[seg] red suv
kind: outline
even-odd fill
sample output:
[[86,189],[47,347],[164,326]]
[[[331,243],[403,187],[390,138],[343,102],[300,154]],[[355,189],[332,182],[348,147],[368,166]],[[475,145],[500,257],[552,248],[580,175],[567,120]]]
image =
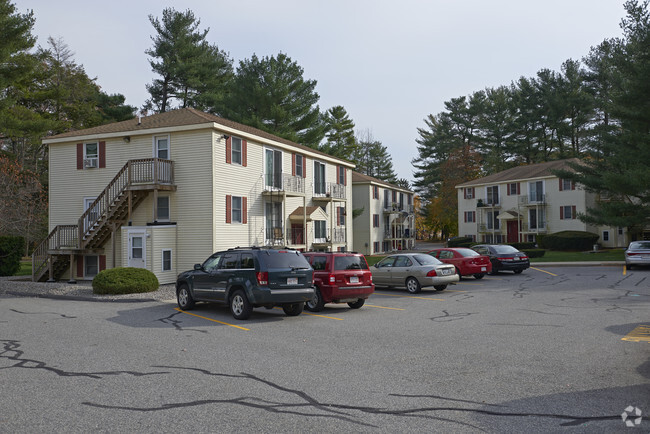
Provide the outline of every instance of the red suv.
[[314,281],[315,293],[313,299],[305,303],[305,309],[314,312],[322,311],[325,303],[347,303],[351,308],[356,309],[360,308],[368,297],[374,292],[375,286],[372,281],[372,275],[365,258],[362,254],[351,252],[307,252],[303,254],[307,259],[314,270]]

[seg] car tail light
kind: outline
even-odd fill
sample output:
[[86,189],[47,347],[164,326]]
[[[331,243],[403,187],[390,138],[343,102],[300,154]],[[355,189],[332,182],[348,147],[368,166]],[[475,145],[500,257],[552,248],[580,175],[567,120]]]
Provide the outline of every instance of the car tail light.
[[332,284],[336,282],[336,278],[334,274],[330,274],[328,278],[329,283]]
[[523,260],[527,260],[529,259],[528,256],[521,256],[520,259]]
[[369,272],[368,277],[369,282],[372,282],[373,281],[372,274],[370,273]]
[[642,254],[640,253],[630,253],[626,252],[625,254],[628,256],[634,256]]
[[258,283],[261,286],[267,286],[268,284],[268,272],[257,272],[256,275]]
[[437,274],[435,270],[436,269],[433,269],[429,271],[426,275],[428,277],[433,277],[437,276]]

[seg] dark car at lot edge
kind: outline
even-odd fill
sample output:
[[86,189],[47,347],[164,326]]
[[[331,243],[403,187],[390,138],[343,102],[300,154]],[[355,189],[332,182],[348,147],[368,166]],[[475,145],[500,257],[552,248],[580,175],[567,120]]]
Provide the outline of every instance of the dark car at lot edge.
[[650,241],[634,241],[629,244],[628,248],[624,252],[626,268],[630,269],[634,266],[643,265],[650,266]]
[[362,307],[368,297],[374,292],[375,286],[372,280],[372,275],[364,255],[354,252],[305,252],[305,256],[314,270],[314,298],[306,303],[305,308],[310,311],[316,312],[321,311],[326,303],[347,303],[351,308],[356,309]]
[[472,246],[472,247],[477,253],[488,256],[492,264],[492,274],[496,274],[500,271],[512,271],[516,274],[520,274],[526,269],[530,267],[530,262],[528,256],[514,247],[509,245],[503,245],[484,244]]
[[178,306],[183,310],[192,309],[197,301],[227,303],[234,318],[240,320],[247,319],[255,307],[272,308],[279,305],[289,317],[299,315],[303,310],[305,302],[310,300],[314,297],[313,282],[313,270],[303,255],[298,250],[253,247],[249,248],[235,248],[214,253],[201,264],[195,264],[194,269],[180,273],[177,278],[176,289]]
[[471,249],[462,247],[456,248],[441,248],[432,250],[427,253],[433,256],[444,263],[454,265],[457,273],[460,277],[467,276],[473,276],[477,279],[483,278],[485,274],[490,273],[492,269],[492,265],[488,257],[480,254]]

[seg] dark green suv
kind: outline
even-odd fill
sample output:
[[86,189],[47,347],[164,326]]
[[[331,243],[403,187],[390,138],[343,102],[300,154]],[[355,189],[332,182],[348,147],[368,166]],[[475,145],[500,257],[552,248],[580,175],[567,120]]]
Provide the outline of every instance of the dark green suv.
[[196,264],[193,270],[183,272],[178,275],[176,285],[177,303],[182,310],[191,310],[197,301],[217,302],[228,303],[233,317],[240,320],[248,319],[254,307],[272,308],[280,305],[288,316],[298,316],[303,310],[305,302],[312,299],[314,295],[313,282],[313,270],[303,255],[298,251],[291,249],[279,249],[259,247],[243,248],[239,247],[212,254],[203,264]]

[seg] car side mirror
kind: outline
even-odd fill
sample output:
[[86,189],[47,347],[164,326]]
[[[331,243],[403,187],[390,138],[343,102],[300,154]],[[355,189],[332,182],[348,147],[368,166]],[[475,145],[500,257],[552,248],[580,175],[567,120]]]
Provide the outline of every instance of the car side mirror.
[[200,270],[202,269],[202,265],[200,264],[195,264],[194,266],[194,270]]

